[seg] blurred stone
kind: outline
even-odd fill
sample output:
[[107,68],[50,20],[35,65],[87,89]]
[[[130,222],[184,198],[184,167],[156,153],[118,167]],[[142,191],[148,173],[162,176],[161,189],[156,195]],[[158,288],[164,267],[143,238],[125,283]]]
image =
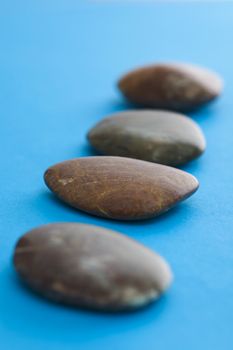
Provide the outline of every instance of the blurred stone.
[[128,309],[134,309],[145,305],[158,298],[170,285],[172,278],[172,274],[166,261],[161,257],[135,241],[115,232],[96,226],[71,223],[60,223],[43,226],[30,231],[19,239],[14,254],[14,265],[19,275],[33,290],[54,301],[76,306],[92,308],[102,310],[110,310],[114,311]]
[[201,106],[213,100],[221,94],[223,83],[219,76],[215,73],[203,68],[191,64],[173,63],[162,63],[144,67],[131,71],[120,79],[118,86],[122,93],[130,102],[148,107],[161,108],[181,111],[186,110],[191,110]]

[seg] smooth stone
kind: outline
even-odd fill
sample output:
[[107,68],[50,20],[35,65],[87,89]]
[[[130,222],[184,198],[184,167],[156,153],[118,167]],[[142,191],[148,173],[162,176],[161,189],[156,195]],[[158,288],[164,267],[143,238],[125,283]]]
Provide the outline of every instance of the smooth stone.
[[123,76],[118,83],[118,87],[126,98],[131,102],[140,105],[156,108],[176,110],[180,111],[187,110],[191,110],[199,107],[213,100],[220,95],[223,85],[221,78],[215,73],[204,68],[189,64],[175,63],[161,63],[136,69]]
[[195,177],[183,171],[174,168],[139,160],[121,157],[103,157],[89,157],[70,160],[62,162],[51,167],[46,171],[44,176],[45,182],[52,192],[59,198],[71,206],[91,214],[112,219],[127,220],[134,220],[150,218],[154,217],[166,211],[179,202],[185,199],[194,193],[198,187],[198,182]]
[[205,151],[205,139],[201,130],[197,124],[189,118],[181,114],[165,111],[136,110],[122,112],[106,118],[93,127],[88,134],[89,141],[94,148],[101,153],[106,155],[130,157],[157,163],[174,166],[179,166],[200,156]]
[[169,266],[163,258],[137,242],[119,233],[95,226],[75,223],[58,223],[39,227],[27,233],[19,239],[14,252],[14,263],[16,270],[22,279],[34,290],[54,301],[77,306],[97,309],[114,311],[141,307],[157,299],[170,285],[172,278],[172,274]]

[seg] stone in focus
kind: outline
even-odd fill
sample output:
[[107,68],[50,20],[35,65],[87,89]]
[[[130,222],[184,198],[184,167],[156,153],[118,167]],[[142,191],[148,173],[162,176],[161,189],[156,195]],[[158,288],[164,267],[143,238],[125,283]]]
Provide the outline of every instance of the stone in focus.
[[200,156],[205,151],[205,139],[201,130],[197,124],[189,118],[183,115],[177,113],[165,111],[140,110],[129,111],[121,112],[106,118],[99,122],[96,126],[92,128],[88,134],[88,138],[92,146],[101,153],[106,155],[130,157],[157,163],[174,166],[179,166]]
[[111,157],[103,156],[101,157],[89,157],[70,160],[57,164],[49,168],[45,173],[44,178],[47,185],[54,194],[63,201],[73,207],[94,215],[113,219],[126,220],[134,220],[150,218],[154,217],[166,211],[179,202],[185,199],[194,193],[198,187],[198,182],[195,177],[183,171],[170,167],[134,159],[119,157]]
[[191,110],[199,107],[213,100],[221,94],[223,83],[219,76],[215,73],[203,68],[191,64],[173,63],[162,63],[144,67],[131,71],[120,79],[118,86],[125,97],[132,103],[149,107],[176,110]]
[[21,278],[34,290],[54,301],[77,306],[113,311],[138,308],[147,304],[158,298],[170,285],[172,278],[172,274],[168,265],[163,258],[143,246],[121,234],[96,226],[72,223],[48,224],[32,230],[19,239],[14,254],[14,265]]

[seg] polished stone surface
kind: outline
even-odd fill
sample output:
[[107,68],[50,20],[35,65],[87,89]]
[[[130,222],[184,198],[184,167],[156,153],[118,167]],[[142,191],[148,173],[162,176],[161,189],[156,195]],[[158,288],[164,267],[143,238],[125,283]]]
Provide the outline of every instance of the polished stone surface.
[[136,220],[150,218],[154,217],[166,211],[181,201],[193,194],[197,189],[199,184],[195,177],[183,171],[170,167],[134,159],[119,157],[111,157],[103,156],[101,157],[90,157],[74,159],[57,164],[51,167],[46,171],[44,176],[45,182],[52,192],[59,198],[71,206],[94,215],[100,216],[112,219],[127,220]]

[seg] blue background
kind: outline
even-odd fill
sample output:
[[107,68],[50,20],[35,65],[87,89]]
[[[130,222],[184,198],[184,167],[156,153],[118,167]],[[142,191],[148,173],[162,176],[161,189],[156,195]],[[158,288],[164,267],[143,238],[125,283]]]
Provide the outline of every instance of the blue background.
[[[233,22],[233,3],[189,3],[137,3],[58,0],[9,1],[0,1],[0,84],[1,199],[0,203],[1,219],[0,248],[0,343],[3,350],[72,349],[148,350],[152,349],[171,350],[233,349],[233,234],[232,230],[233,218],[232,202],[233,198],[232,164],[233,156],[233,49],[232,44]],[[225,80],[225,90],[223,96],[215,103],[193,114],[193,118],[200,124],[207,138],[208,148],[202,157],[184,168],[200,179],[201,187],[195,195],[175,209],[155,220],[133,223],[116,222],[92,217],[72,209],[55,200],[44,185],[42,177],[44,170],[50,165],[63,160],[92,154],[85,139],[86,131],[105,115],[126,108],[115,86],[117,78],[127,70],[139,65],[164,60],[188,61],[206,66],[219,72]],[[175,277],[173,286],[161,301],[143,310],[133,313],[109,315],[71,309],[50,303],[32,294],[21,286],[15,277],[11,264],[11,256],[15,242],[24,232],[38,225],[59,221],[69,221],[90,223],[100,225],[123,232],[162,254],[171,264]]]

